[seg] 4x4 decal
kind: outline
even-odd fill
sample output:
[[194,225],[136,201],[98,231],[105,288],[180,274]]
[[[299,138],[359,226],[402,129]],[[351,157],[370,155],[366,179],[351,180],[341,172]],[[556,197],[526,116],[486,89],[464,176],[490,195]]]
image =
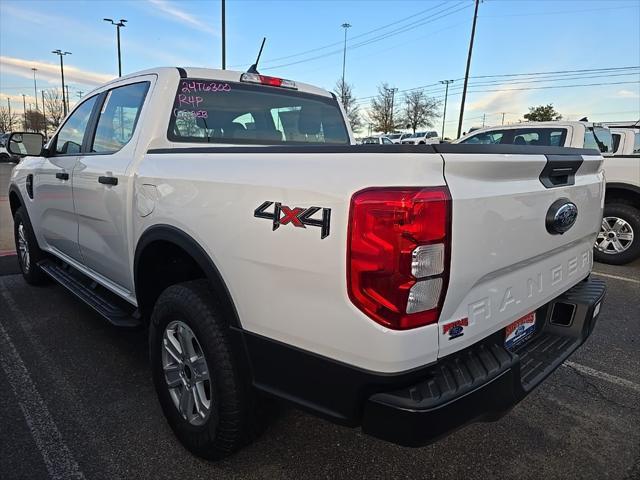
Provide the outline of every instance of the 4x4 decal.
[[[294,227],[305,228],[308,226],[321,227],[321,239],[327,238],[330,232],[330,223],[331,209],[313,206],[305,209],[300,207],[291,208],[287,206],[283,205],[279,202],[265,201],[259,207],[254,210],[254,217],[272,220],[272,230],[277,230],[282,225],[292,224]],[[321,218],[310,218],[322,209],[322,214]],[[273,213],[265,211],[272,206],[274,205]]]

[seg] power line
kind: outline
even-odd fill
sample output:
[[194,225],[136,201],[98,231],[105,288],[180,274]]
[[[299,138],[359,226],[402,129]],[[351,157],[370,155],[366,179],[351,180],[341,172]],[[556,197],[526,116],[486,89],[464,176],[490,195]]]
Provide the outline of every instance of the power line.
[[[435,6],[430,7],[398,20],[359,34],[352,37],[352,40],[358,39],[389,27],[415,18],[433,10],[447,3],[443,2]],[[278,61],[301,56],[343,44],[341,40],[318,47],[317,47],[294,54],[284,56],[266,60],[263,63],[272,63]],[[240,65],[235,65],[230,68],[243,67],[249,64],[244,64]]]
[[[609,74],[604,72],[618,72],[624,70],[639,70],[640,66],[627,66],[625,67],[616,67],[592,69],[584,69],[542,72],[496,74],[492,75],[470,76],[471,79],[479,79],[505,77],[518,77],[527,76],[531,79],[523,79],[523,81],[513,81],[509,80],[484,82],[472,82],[469,86],[498,85],[505,85],[521,83],[530,83],[550,81],[577,80],[576,75],[582,73],[592,73],[603,72],[599,75],[595,75],[587,77],[583,76],[578,78],[601,78],[635,74],[635,72],[620,74],[615,73]],[[434,83],[401,90],[398,91],[401,93],[437,86],[439,83]],[[355,99],[358,103],[375,97],[378,95],[370,95],[372,96],[360,97]],[[443,87],[427,91],[424,93],[431,93],[444,91]],[[541,78],[541,76],[554,75],[555,78]],[[462,80],[457,78],[456,81]]]
[[[387,38],[401,34],[427,24],[441,19],[453,14],[457,13],[470,7],[470,5],[464,5],[460,3],[452,7],[450,7],[435,14],[436,16],[430,17],[426,20],[422,20],[415,24],[408,24],[407,26],[397,29],[358,43],[353,44],[347,48],[349,51],[367,45],[378,42]],[[343,49],[338,49],[312,57],[274,66],[264,67],[265,70],[270,70],[313,61],[330,56],[342,53]],[[455,8],[460,6],[462,7],[455,10]]]

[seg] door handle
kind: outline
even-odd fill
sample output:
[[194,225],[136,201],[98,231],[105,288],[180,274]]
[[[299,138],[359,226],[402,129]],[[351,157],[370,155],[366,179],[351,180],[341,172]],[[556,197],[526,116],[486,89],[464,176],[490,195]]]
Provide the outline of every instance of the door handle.
[[118,179],[117,177],[109,176],[99,176],[98,181],[99,183],[109,185],[114,185],[114,186],[118,184]]
[[57,179],[64,180],[66,180],[65,181],[69,179],[69,175],[68,173],[58,172],[55,175]]

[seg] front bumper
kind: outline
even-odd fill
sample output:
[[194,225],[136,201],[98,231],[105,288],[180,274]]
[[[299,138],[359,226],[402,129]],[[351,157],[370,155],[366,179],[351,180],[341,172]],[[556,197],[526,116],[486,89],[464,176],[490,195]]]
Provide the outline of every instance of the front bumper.
[[579,347],[591,333],[599,314],[606,287],[604,281],[588,278],[537,311],[537,334],[528,342],[514,351],[507,350],[503,344],[504,337],[502,330],[479,343],[445,358],[432,366],[422,380],[406,388],[372,395],[366,402],[362,422],[362,429],[366,433],[391,442],[406,446],[421,446],[432,442],[452,431],[474,421],[488,421],[500,418],[537,386]]

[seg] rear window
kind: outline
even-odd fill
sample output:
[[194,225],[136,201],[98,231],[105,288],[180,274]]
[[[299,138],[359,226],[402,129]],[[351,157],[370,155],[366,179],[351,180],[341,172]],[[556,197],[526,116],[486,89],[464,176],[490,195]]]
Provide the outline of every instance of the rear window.
[[640,132],[636,132],[634,136],[635,140],[634,141],[634,145],[633,154],[640,154]]
[[460,143],[479,144],[506,144],[525,145],[548,146],[564,146],[567,133],[567,130],[563,128],[514,128],[510,129],[494,130],[486,132],[482,132],[467,138]]
[[232,82],[219,82],[201,79],[182,79],[176,93],[169,123],[168,139],[177,142],[220,143],[273,145],[284,144],[349,144],[349,138],[339,106],[335,99],[275,87],[250,85]]

